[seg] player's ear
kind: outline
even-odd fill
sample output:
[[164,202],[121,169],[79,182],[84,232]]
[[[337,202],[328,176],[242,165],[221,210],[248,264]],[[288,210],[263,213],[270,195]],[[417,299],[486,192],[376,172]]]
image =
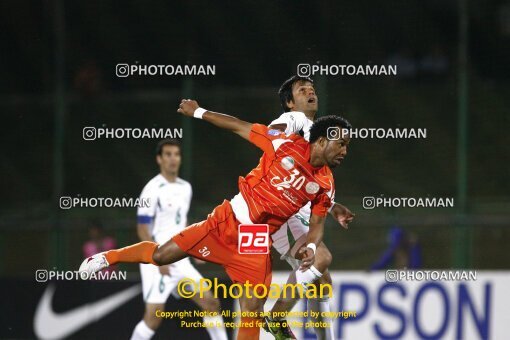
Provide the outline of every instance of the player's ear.
[[328,139],[326,137],[322,136],[320,136],[317,140],[318,144],[323,148],[325,147],[328,142]]
[[320,151],[321,153],[325,148],[327,144],[328,141],[327,138],[321,136],[313,143],[318,151],[319,149]]
[[161,160],[161,155],[157,155],[156,157],[156,161],[158,165],[161,165],[162,159]]
[[295,111],[293,110],[295,105],[295,104],[293,100],[291,98],[290,100],[286,102],[287,107],[291,110],[289,111]]

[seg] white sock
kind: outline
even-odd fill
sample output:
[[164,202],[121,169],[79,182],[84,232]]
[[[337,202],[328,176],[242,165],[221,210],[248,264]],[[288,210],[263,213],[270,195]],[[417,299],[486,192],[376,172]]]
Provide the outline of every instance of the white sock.
[[296,283],[300,284],[304,286],[303,288],[305,288],[307,284],[309,284],[322,277],[322,275],[319,270],[312,265],[309,269],[303,272],[302,271],[298,269],[295,271],[296,279]]
[[155,334],[155,331],[148,327],[146,323],[142,320],[135,327],[132,335],[131,340],[146,340],[151,339],[154,334]]
[[[312,265],[307,271],[302,272],[298,269],[291,273],[287,281],[288,284],[295,284],[297,283],[303,285],[303,292],[307,291],[306,290],[306,285],[312,283],[318,279],[323,275]],[[280,297],[278,302],[284,306],[285,311],[290,312],[294,307],[299,300],[299,294],[297,293],[295,294],[295,298],[293,298],[291,293],[287,292],[286,298]],[[274,320],[284,319],[284,315],[279,317],[275,317]]]
[[[314,299],[308,299],[308,312],[310,316],[310,320],[314,322],[323,322],[328,324],[328,326],[323,328],[317,327],[313,327],[318,340],[336,340],[335,336],[334,323],[332,317],[322,317],[320,313],[325,312],[329,312],[331,311],[329,302],[329,298],[318,298]],[[315,313],[319,313],[319,316],[315,318],[311,318],[312,311]]]
[[224,326],[224,322],[222,316],[220,315],[216,315],[218,316],[207,316],[203,317],[203,321],[208,324],[212,324],[215,326],[210,327],[206,327],[206,329],[211,339],[212,340],[228,340],[226,330]]

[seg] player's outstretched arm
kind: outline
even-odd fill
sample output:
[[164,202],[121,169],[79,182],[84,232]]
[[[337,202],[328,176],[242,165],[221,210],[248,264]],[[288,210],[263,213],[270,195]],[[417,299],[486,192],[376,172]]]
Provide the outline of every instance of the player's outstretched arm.
[[[216,126],[233,132],[237,134],[243,138],[249,140],[250,131],[253,124],[239,119],[235,117],[220,113],[210,111],[206,111],[201,113],[201,117],[196,118],[201,118],[211,123]],[[182,99],[177,112],[181,113],[187,116],[194,117],[195,112],[199,107],[199,106],[196,100]]]
[[335,219],[344,229],[348,229],[348,224],[351,223],[355,216],[355,214],[350,211],[347,207],[339,203],[335,202],[332,207],[330,211],[330,213]]
[[305,255],[302,260],[301,270],[305,270],[309,268],[314,264],[316,247],[322,242],[324,231],[324,225],[326,217],[316,215],[312,213],[310,219],[309,230],[307,238],[306,246],[302,247],[298,252]]

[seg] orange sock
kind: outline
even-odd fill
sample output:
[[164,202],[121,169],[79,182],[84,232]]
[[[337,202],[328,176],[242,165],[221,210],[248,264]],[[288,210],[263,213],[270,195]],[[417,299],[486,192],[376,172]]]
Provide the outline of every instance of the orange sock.
[[152,258],[154,252],[158,246],[158,244],[153,242],[148,241],[144,241],[133,245],[118,249],[111,250],[106,252],[105,256],[110,266],[116,264],[120,262],[135,263],[151,263],[156,265]]
[[237,336],[237,340],[254,340],[259,339],[260,332],[260,328],[262,324],[260,318],[246,317],[241,317],[241,325]]

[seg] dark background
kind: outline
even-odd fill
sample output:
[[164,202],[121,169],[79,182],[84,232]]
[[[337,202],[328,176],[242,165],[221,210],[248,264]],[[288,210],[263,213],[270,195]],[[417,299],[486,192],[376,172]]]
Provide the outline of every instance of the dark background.
[[[0,1],[0,101],[1,123],[0,202],[0,288],[4,292],[0,335],[6,338],[33,338],[33,312],[47,284],[34,281],[35,270],[78,270],[90,219],[99,219],[121,247],[136,242],[136,209],[106,208],[59,209],[59,197],[137,197],[143,187],[158,171],[153,154],[157,139],[104,139],[86,142],[82,137],[83,127],[183,128],[183,164],[181,176],[192,183],[194,193],[189,222],[202,221],[215,205],[237,193],[237,179],[256,165],[261,152],[237,136],[175,113],[181,98],[195,98],[205,108],[238,116],[252,122],[268,123],[282,112],[276,92],[283,81],[295,73],[299,63],[373,65],[398,64],[398,76],[315,76],[314,80],[319,99],[319,115],[341,114],[356,127],[427,128],[427,139],[391,140],[353,139],[345,162],[335,171],[337,199],[357,214],[347,232],[328,219],[325,240],[333,255],[332,270],[367,270],[388,246],[388,230],[395,225],[416,237],[422,250],[424,268],[509,269],[507,245],[510,240],[509,122],[510,92],[510,3],[506,1],[403,1],[349,2],[331,1],[246,1],[228,2],[192,1]],[[97,284],[59,281],[53,309],[60,313],[138,282],[138,266],[125,264],[119,268],[128,271],[129,282]],[[127,338],[142,314],[142,298],[135,298],[111,315],[73,335],[74,339],[101,335],[113,338]],[[116,77],[115,68],[117,64],[216,65],[215,76],[146,76]],[[455,197],[455,208],[407,208],[363,210],[362,197]],[[220,266],[206,265],[197,268],[206,276],[227,279]],[[179,336],[172,320],[165,322],[155,338]],[[168,301],[167,310],[192,308],[188,302]],[[204,330],[184,330],[193,337],[207,337]],[[274,268],[288,271],[289,267],[275,257]],[[227,310],[232,301],[221,301]]]
[[[387,246],[386,234],[393,224],[417,235],[423,251],[424,268],[448,268],[509,269],[506,245],[510,240],[508,135],[510,96],[510,3],[503,1],[466,1],[466,64],[462,65],[461,3],[454,1],[399,1],[380,2],[298,1],[214,3],[203,1],[184,2],[106,1],[1,1],[0,6],[0,109],[2,113],[0,179],[4,194],[0,196],[0,275],[32,278],[36,268],[76,269],[81,261],[81,246],[87,237],[86,225],[89,218],[101,218],[109,235],[115,236],[120,246],[135,242],[135,209],[78,208],[60,211],[57,200],[61,196],[106,197],[137,197],[145,183],[158,172],[154,157],[155,139],[105,139],[85,142],[82,137],[83,127],[183,127],[184,163],[181,176],[192,183],[194,192],[190,222],[202,220],[215,205],[237,193],[237,178],[255,166],[261,152],[233,134],[219,130],[202,121],[185,118],[175,112],[182,97],[196,98],[204,108],[235,115],[252,122],[268,123],[281,113],[276,91],[284,80],[294,74],[299,63],[321,64],[388,65],[404,59],[411,68],[399,67],[397,76],[316,76],[315,83],[319,98],[319,114],[342,114],[356,127],[427,128],[427,139],[393,140],[353,140],[346,160],[335,172],[338,200],[358,214],[347,232],[329,219],[325,239],[334,256],[332,269],[366,270]],[[215,76],[133,76],[121,79],[114,74],[116,64],[216,64]],[[438,209],[411,208],[364,210],[361,205],[363,196],[391,197],[456,197],[456,208]],[[436,55],[447,65],[438,71],[426,67],[423,60]],[[459,153],[464,147],[467,156],[465,181],[459,178]],[[205,272],[224,275],[219,266],[205,265]],[[466,113],[467,125],[459,128],[459,114]],[[285,264],[275,260],[275,267],[287,269]],[[465,143],[458,137],[461,131],[466,133]]]

